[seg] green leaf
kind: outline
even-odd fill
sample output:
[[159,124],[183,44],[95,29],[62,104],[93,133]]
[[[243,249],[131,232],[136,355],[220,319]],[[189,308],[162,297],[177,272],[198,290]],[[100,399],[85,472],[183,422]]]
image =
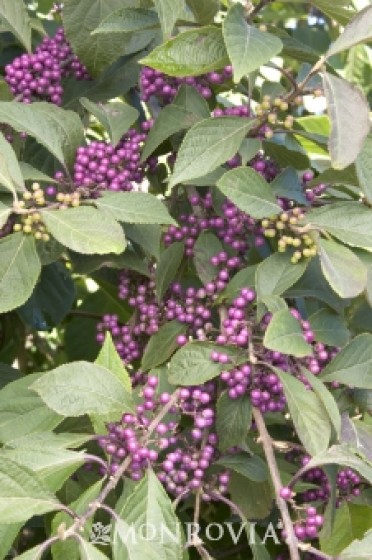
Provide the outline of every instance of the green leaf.
[[341,418],[339,410],[336,402],[332,394],[318,377],[307,370],[303,367],[301,367],[301,372],[305,377],[315,393],[323,405],[325,410],[324,411],[329,418],[335,430],[336,435],[338,440],[341,432]]
[[107,331],[104,343],[95,361],[96,364],[105,368],[115,375],[127,392],[131,393],[132,389],[130,377],[114,345],[112,338],[111,333]]
[[67,314],[71,309],[76,296],[75,285],[70,274],[64,265],[58,262],[42,267],[41,276],[31,297],[17,312],[25,323],[38,330],[46,330],[61,323]]
[[276,368],[273,368],[279,377],[283,387],[292,421],[299,438],[307,451],[312,455],[324,452],[328,447],[331,435],[331,426],[329,418],[325,414],[323,402],[316,393],[307,390],[304,384],[291,375]]
[[62,15],[63,23],[67,38],[70,42],[75,53],[82,62],[88,69],[90,74],[94,77],[99,76],[103,70],[123,54],[124,48],[123,39],[120,34],[112,34],[108,42],[106,34],[91,34],[100,24],[103,20],[114,12],[124,7],[126,2],[130,8],[136,7],[133,1],[125,2],[122,0],[80,0],[77,2],[74,0],[65,1]]
[[119,224],[107,214],[103,215],[100,211],[92,207],[82,206],[76,208],[71,208],[63,210],[41,210],[43,220],[49,231],[57,241],[69,248],[79,253],[88,254],[104,254],[111,253],[120,254],[125,250],[126,242],[123,231]]
[[157,12],[159,16],[160,21],[164,39],[168,39],[172,34],[175,24],[177,20],[181,15],[184,8],[184,4],[182,0],[154,0],[155,7]]
[[357,202],[339,202],[331,205],[324,206],[320,208],[312,210],[308,212],[306,218],[308,222],[327,231],[333,236],[339,239],[346,244],[351,246],[360,247],[372,252],[372,233],[370,225],[372,213],[371,209]]
[[177,95],[172,104],[165,106],[159,114],[154,124],[149,133],[142,152],[141,160],[144,161],[152,154],[154,150],[168,138],[179,131],[189,128],[201,120],[209,117],[210,113],[209,108],[204,98],[193,87],[183,84],[180,88]]
[[[7,441],[4,446],[4,449],[10,448],[8,449],[24,448],[22,449],[43,448],[48,447],[49,450],[59,450],[76,448],[81,446],[92,438],[92,436],[86,433],[81,434],[77,433],[55,433],[51,431],[44,431],[26,435]],[[30,391],[31,394],[34,394]]]
[[325,56],[329,57],[348,49],[360,43],[366,43],[372,40],[372,7],[370,4],[356,14],[350,22],[346,26],[341,35],[332,43]]
[[157,27],[159,26],[159,18],[155,11],[138,8],[123,8],[112,13],[107,17],[101,21],[100,25],[91,33],[92,35],[101,34],[117,34],[115,33],[127,34]]
[[145,254],[155,258],[158,261],[160,257],[160,243],[162,235],[162,227],[156,224],[146,224],[132,225],[126,223],[124,227],[126,235],[132,242],[140,247]]
[[316,177],[310,182],[309,181],[309,186],[313,186],[317,185],[321,183],[327,183],[337,185],[348,185],[355,186],[359,187],[359,183],[356,172],[354,163],[348,167],[342,170],[338,170],[331,168],[327,169]]
[[204,25],[209,23],[213,23],[215,16],[219,8],[219,4],[218,0],[187,0],[187,3],[193,14],[198,23]]
[[16,191],[21,192],[25,190],[24,179],[15,153],[10,143],[5,139],[4,135],[0,131],[0,184],[2,185],[15,194]]
[[372,426],[360,420],[352,420],[345,412],[342,416],[341,437],[341,443],[345,443],[354,448],[359,453],[367,459],[372,461]]
[[236,273],[227,285],[225,289],[221,294],[221,298],[232,299],[237,296],[242,288],[250,287],[255,288],[255,279],[256,275],[257,267],[256,265],[252,265],[242,269]]
[[156,69],[168,75],[181,77],[194,76],[221,69],[230,63],[223,39],[222,32],[219,28],[211,26],[206,26],[184,32],[169,40],[153,50],[148,56],[141,60],[141,63]]
[[71,111],[67,111],[50,103],[42,102],[35,102],[29,105],[22,103],[13,101],[11,102],[0,102],[0,122],[9,125],[18,132],[24,132],[33,137],[61,162],[65,167],[72,167],[75,160],[76,149],[84,143],[83,128],[82,124],[77,114]]
[[146,347],[142,358],[141,367],[143,370],[147,371],[160,365],[170,358],[170,357],[178,347],[177,340],[178,336],[187,332],[187,325],[183,324],[176,320],[173,320],[161,326],[158,332],[152,335]]
[[[172,504],[163,487],[151,469],[149,469],[146,475],[129,496],[121,508],[119,514],[122,521],[115,528],[113,553],[116,560],[134,560],[141,557],[151,560],[178,560],[182,558],[183,541],[180,523],[174,512]],[[128,534],[128,537],[123,539],[123,533],[129,528],[133,529],[133,534]],[[145,550],[147,545],[151,550]]]
[[277,203],[271,187],[262,177],[259,173],[248,167],[240,167],[231,170],[224,174],[222,178],[217,183],[218,189],[234,203],[241,210],[254,218],[258,219],[277,214],[282,210]]
[[338,556],[354,539],[362,538],[364,534],[372,525],[372,511],[370,507],[344,502],[336,511],[334,524],[332,534],[327,536],[327,538],[320,538],[321,548],[322,552],[329,554],[333,556]]
[[283,197],[300,203],[301,204],[308,204],[304,192],[303,187],[299,179],[298,175],[296,171],[293,167],[288,167],[279,175],[271,182],[271,187],[273,191],[277,197]]
[[277,253],[271,255],[267,258],[257,267],[256,276],[256,284],[257,294],[260,299],[268,295],[276,295],[280,296],[300,279],[306,270],[308,262],[304,259],[295,265],[291,261],[291,256],[287,253]]
[[342,25],[346,25],[355,13],[355,11],[345,7],[345,0],[314,0],[314,5],[330,18],[335,20]]
[[43,182],[52,184],[57,182],[56,180],[40,171],[29,164],[20,160],[19,164],[24,182],[28,180],[30,181]]
[[161,301],[171,283],[174,279],[184,256],[184,242],[177,242],[171,244],[162,254],[156,268],[155,275],[155,290],[158,300]]
[[4,313],[20,306],[30,297],[40,274],[41,268],[41,264],[36,251],[34,237],[16,233],[8,236],[0,240],[0,250],[2,257],[0,264],[0,313]]
[[266,348],[283,353],[292,355],[298,357],[308,356],[312,354],[312,347],[305,341],[303,331],[299,322],[291,313],[289,310],[284,309],[274,314],[265,332],[263,343]]
[[234,367],[234,363],[222,364],[211,361],[211,352],[216,351],[223,352],[230,356],[232,360],[239,355],[236,350],[225,347],[222,350],[220,346],[207,343],[193,342],[182,347],[173,357],[170,362],[169,382],[175,385],[189,386],[201,384],[219,375],[222,371],[230,369]]
[[347,445],[343,444],[344,445],[335,445],[331,447],[326,451],[318,454],[310,460],[306,467],[306,471],[312,468],[321,466],[334,464],[336,465],[348,467],[356,471],[371,484],[372,482],[372,467],[370,462],[365,460],[360,457]]
[[98,121],[102,124],[109,135],[112,143],[115,147],[117,145],[122,137],[128,130],[131,125],[137,120],[139,113],[134,107],[120,102],[113,102],[105,105],[101,104],[96,104],[90,101],[86,98],[81,98],[80,102],[88,111],[96,117]]
[[31,52],[31,25],[26,6],[22,0],[13,0],[10,2],[7,0],[0,0],[0,20],[3,26],[17,37],[21,44],[25,47],[28,52]]
[[18,560],[40,560],[40,557],[42,553],[42,545],[38,545],[34,547],[19,555],[17,555]]
[[369,560],[371,551],[372,543],[372,529],[363,536],[365,537],[360,540],[356,540],[343,550],[340,556],[339,555],[340,560]]
[[358,156],[355,163],[357,175],[364,194],[368,202],[372,204],[372,186],[371,182],[372,170],[372,134],[369,134],[366,139],[363,146],[361,151]]
[[370,374],[372,366],[372,334],[365,333],[356,337],[338,353],[336,357],[326,366],[321,375],[324,382],[336,381],[354,387],[358,387],[368,389],[372,389],[372,377]]
[[62,417],[47,408],[41,399],[34,392],[29,389],[30,384],[39,378],[40,374],[30,374],[8,384],[0,391],[0,440],[3,444],[16,438],[40,432],[54,429],[62,421]]
[[35,474],[29,469],[16,463],[13,460],[0,456],[0,511],[2,523],[8,524],[25,521],[37,514],[38,515],[60,509],[60,505],[55,497]]
[[250,456],[245,453],[240,452],[227,455],[216,461],[216,464],[221,465],[236,472],[249,479],[256,482],[265,482],[268,478],[268,469],[265,461],[258,456]]
[[341,316],[327,309],[323,308],[317,311],[308,318],[313,332],[315,336],[315,340],[331,346],[344,346],[349,340],[350,334]]
[[278,38],[271,34],[262,32],[255,27],[248,24],[245,15],[243,6],[240,4],[235,4],[229,10],[223,24],[223,33],[226,46],[234,71],[234,80],[236,84],[246,75],[261,67],[282,50],[283,44]]
[[103,367],[86,362],[74,362],[59,367],[45,374],[31,385],[32,390],[37,392],[49,408],[64,416],[81,416],[85,414],[118,416],[124,412],[133,412],[133,404],[130,395],[116,375]]
[[12,545],[21,529],[22,529],[23,523],[17,523],[15,524],[9,524],[5,525],[1,524],[0,527],[0,558],[3,560],[6,558],[12,546]]
[[248,396],[243,396],[238,399],[231,399],[226,390],[219,398],[217,403],[216,429],[219,440],[219,448],[223,451],[235,446],[239,446],[244,442],[251,424],[252,407]]
[[236,472],[232,472],[229,487],[232,501],[239,507],[248,520],[264,519],[268,516],[273,507],[273,494],[269,482],[256,482],[247,478]]
[[171,216],[170,216],[164,203],[153,195],[148,193],[132,192],[124,192],[120,193],[106,192],[103,196],[95,201],[96,206],[117,220],[128,223],[141,224],[160,224],[164,225],[171,224],[177,224]]
[[218,266],[214,266],[210,261],[212,257],[223,251],[223,246],[219,239],[212,233],[204,230],[198,237],[193,250],[194,256],[193,260],[197,273],[203,284],[206,284],[214,280],[219,270]]
[[79,540],[79,547],[81,555],[81,560],[107,560],[107,556],[105,555],[98,549],[90,543],[84,540]]
[[50,490],[55,492],[59,490],[64,483],[77,469],[83,465],[86,459],[84,453],[64,449],[48,448],[44,446],[34,446],[27,446],[17,447],[13,449],[3,449],[1,453],[1,457],[15,461],[19,465],[26,467],[36,474]]
[[338,295],[343,298],[349,298],[357,296],[365,289],[367,281],[367,269],[357,256],[349,249],[340,244],[333,241],[320,238],[318,242],[320,250],[320,261],[323,274],[331,286]]
[[203,120],[192,127],[186,134],[179,150],[173,174],[170,181],[169,188],[186,180],[200,177],[209,173],[233,157],[237,152],[242,141],[248,132],[254,125],[255,121],[238,117],[216,117]]
[[343,169],[355,161],[370,130],[369,115],[369,107],[367,101],[364,96],[358,88],[350,83],[342,79],[331,74],[324,73],[323,80],[323,86],[327,102],[328,112],[332,126],[329,141],[329,151],[333,167],[337,169]]

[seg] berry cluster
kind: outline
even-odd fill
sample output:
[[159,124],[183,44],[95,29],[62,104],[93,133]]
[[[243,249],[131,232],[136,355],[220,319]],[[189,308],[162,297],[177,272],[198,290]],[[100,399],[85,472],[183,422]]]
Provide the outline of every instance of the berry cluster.
[[314,240],[308,233],[298,231],[298,222],[304,218],[304,214],[302,210],[296,207],[283,213],[278,217],[269,218],[262,220],[261,224],[263,229],[263,233],[266,238],[272,239],[277,238],[277,250],[284,253],[288,248],[292,249],[293,253],[290,261],[294,264],[298,263],[303,258],[310,258],[316,256],[317,250]]
[[35,100],[48,101],[57,105],[61,105],[63,92],[62,78],[71,75],[80,81],[89,79],[88,72],[73,53],[71,47],[65,37],[63,28],[59,28],[54,38],[44,38],[33,54],[24,54],[16,58],[5,67],[5,79],[14,95],[18,97],[21,101],[28,104]]
[[230,80],[232,76],[232,68],[228,65],[222,72],[213,72],[197,77],[193,77],[177,78],[169,76],[157,70],[147,67],[143,67],[141,71],[140,80],[141,96],[142,100],[146,102],[153,96],[157,97],[164,104],[170,104],[178,92],[180,85],[185,84],[193,87],[206,99],[210,99],[213,94],[212,87],[223,83]]

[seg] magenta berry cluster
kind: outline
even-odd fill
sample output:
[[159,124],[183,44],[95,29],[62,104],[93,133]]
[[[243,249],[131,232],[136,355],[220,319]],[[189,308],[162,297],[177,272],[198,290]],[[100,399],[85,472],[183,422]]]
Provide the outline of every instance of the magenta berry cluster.
[[164,104],[168,104],[172,102],[178,91],[181,85],[185,84],[195,88],[205,99],[210,99],[213,94],[213,86],[218,86],[231,79],[232,75],[232,68],[228,65],[220,72],[213,72],[196,77],[175,78],[167,75],[157,70],[147,67],[142,68],[140,79],[141,97],[144,102],[149,101],[152,96],[156,97]]
[[35,100],[42,101],[47,101],[61,106],[63,93],[62,78],[72,75],[78,80],[85,80],[90,79],[87,70],[73,53],[70,45],[65,37],[63,28],[59,28],[54,38],[44,38],[33,54],[24,54],[16,58],[5,67],[5,79],[14,95],[23,102],[28,104]]

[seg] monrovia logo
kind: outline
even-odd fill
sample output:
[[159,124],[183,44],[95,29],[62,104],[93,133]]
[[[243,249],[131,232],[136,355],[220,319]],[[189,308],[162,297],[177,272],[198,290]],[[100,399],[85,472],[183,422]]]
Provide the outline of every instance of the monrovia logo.
[[210,523],[204,527],[201,535],[201,526],[197,523],[192,522],[180,523],[175,523],[173,527],[163,524],[144,523],[140,525],[134,524],[129,525],[124,522],[113,530],[113,525],[107,525],[97,522],[92,527],[90,534],[90,540],[93,544],[102,545],[111,545],[118,539],[125,543],[133,545],[143,542],[157,542],[162,544],[182,542],[185,548],[210,541],[215,542],[223,539],[226,535],[230,535],[232,541],[236,545],[241,537],[246,534],[249,544],[264,544],[271,539],[277,545],[281,544],[280,535],[281,524],[275,525],[270,522],[267,526],[263,537],[259,538],[256,532],[256,522],[234,523],[230,522],[218,523]]

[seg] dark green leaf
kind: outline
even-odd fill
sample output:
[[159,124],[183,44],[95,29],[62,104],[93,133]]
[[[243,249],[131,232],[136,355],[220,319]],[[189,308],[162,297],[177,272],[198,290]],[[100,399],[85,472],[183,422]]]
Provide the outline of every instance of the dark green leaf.
[[122,361],[114,345],[112,338],[111,333],[107,332],[106,337],[104,343],[96,360],[95,359],[95,364],[104,367],[117,377],[124,387],[126,391],[131,392],[132,388],[131,385],[131,381],[128,373],[124,366]]
[[25,189],[24,180],[17,157],[10,143],[5,139],[4,135],[0,132],[0,184],[9,190],[13,193],[17,191],[24,191]]
[[300,203],[301,204],[307,204],[306,198],[304,194],[304,190],[297,173],[293,167],[288,167],[279,175],[271,182],[271,187],[274,192],[276,196],[283,197]]
[[244,441],[250,427],[252,411],[250,400],[247,396],[243,396],[238,399],[231,399],[226,391],[219,397],[217,404],[216,429],[219,440],[219,448],[224,451],[235,446],[241,445]]
[[27,9],[23,1],[21,0],[13,0],[10,2],[7,0],[0,0],[0,19],[3,26],[17,37],[17,38],[26,49],[27,51],[31,52],[31,24]]
[[355,163],[357,175],[364,194],[369,203],[372,203],[372,186],[371,182],[372,170],[372,134],[369,134],[366,139],[364,143],[363,147],[357,158]]
[[204,285],[214,280],[219,270],[218,266],[216,267],[210,262],[212,257],[223,251],[223,247],[220,241],[213,233],[204,231],[199,236],[194,246],[193,252],[194,254],[194,264],[199,277]]
[[136,121],[140,113],[133,107],[124,103],[117,102],[113,102],[105,105],[101,104],[96,104],[90,101],[86,98],[81,98],[80,102],[89,112],[95,116],[100,123],[104,126],[110,137],[112,143],[115,147],[122,137],[128,130],[131,125]]
[[350,334],[344,322],[340,316],[330,310],[323,308],[311,315],[308,319],[315,336],[315,340],[331,346],[343,346],[349,341]]
[[218,0],[187,0],[187,3],[193,13],[195,18],[199,23],[203,24],[213,23],[214,17],[217,12],[219,8],[219,4]]
[[141,366],[143,370],[147,371],[160,365],[170,358],[170,357],[178,347],[177,341],[177,337],[182,334],[185,334],[188,326],[175,320],[166,323],[160,327],[159,331],[151,337],[145,349],[142,359]]
[[369,560],[371,551],[372,543],[372,530],[369,530],[364,536],[361,540],[357,540],[351,543],[347,548],[343,550],[340,556],[339,555],[340,560]]
[[172,34],[173,29],[177,20],[181,15],[183,11],[184,5],[183,0],[154,0],[155,7],[159,16],[160,21],[163,33],[164,39],[168,39]]
[[177,242],[171,244],[162,254],[156,268],[155,275],[155,282],[156,286],[155,290],[159,301],[163,298],[169,286],[174,279],[184,256],[184,242]]
[[268,295],[281,295],[299,280],[304,273],[307,267],[308,262],[304,259],[295,265],[291,261],[290,255],[286,253],[274,253],[267,258],[257,267],[256,276],[256,284],[257,294],[260,299]]
[[245,477],[235,472],[232,472],[230,482],[229,489],[232,501],[239,507],[248,520],[264,519],[268,516],[273,506],[273,495],[270,485],[267,481],[263,482],[256,482]]
[[331,45],[326,54],[327,58],[348,49],[360,43],[372,41],[372,7],[370,4],[356,14],[350,22],[346,26],[341,34]]
[[223,457],[216,462],[216,463],[234,471],[251,480],[257,482],[263,482],[268,479],[268,469],[265,461],[258,456],[249,456],[245,453],[234,453]]
[[[126,34],[136,32],[147,29],[155,28],[159,26],[159,18],[155,11],[138,8],[124,8],[110,14],[109,16],[102,20],[99,26],[92,33],[92,35],[101,34],[117,34],[115,33]],[[126,40],[124,36],[122,40]]]
[[318,377],[310,372],[304,368],[301,368],[302,373],[306,378],[308,382],[311,386],[313,390],[323,405],[326,413],[328,416],[335,430],[336,435],[339,440],[341,429],[341,418],[339,410],[336,402],[332,394]]

